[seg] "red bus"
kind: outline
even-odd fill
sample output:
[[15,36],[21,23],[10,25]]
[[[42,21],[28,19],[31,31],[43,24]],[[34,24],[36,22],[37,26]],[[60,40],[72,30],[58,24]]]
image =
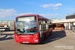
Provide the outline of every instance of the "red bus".
[[[15,40],[17,43],[40,43],[48,37],[52,32],[51,28],[50,30],[51,22],[50,20],[43,17],[39,15],[33,14],[31,15],[22,15],[15,18],[14,26],[14,30]],[[46,23],[49,21],[50,23]]]

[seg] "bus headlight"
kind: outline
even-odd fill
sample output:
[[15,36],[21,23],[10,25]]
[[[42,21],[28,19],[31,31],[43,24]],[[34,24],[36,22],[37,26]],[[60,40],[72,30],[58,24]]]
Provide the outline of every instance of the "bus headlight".
[[35,40],[35,42],[38,42],[38,40]]

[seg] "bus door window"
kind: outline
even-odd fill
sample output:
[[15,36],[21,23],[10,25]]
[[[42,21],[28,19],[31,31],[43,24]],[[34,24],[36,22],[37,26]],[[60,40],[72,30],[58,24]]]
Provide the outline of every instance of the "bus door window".
[[[40,38],[43,38],[43,34],[46,29],[46,24],[43,24],[44,21],[40,19],[39,22],[39,28]],[[41,21],[41,25],[40,23]]]
[[44,38],[43,37],[43,33],[42,24],[41,25],[42,21],[39,21],[39,31],[40,39]]

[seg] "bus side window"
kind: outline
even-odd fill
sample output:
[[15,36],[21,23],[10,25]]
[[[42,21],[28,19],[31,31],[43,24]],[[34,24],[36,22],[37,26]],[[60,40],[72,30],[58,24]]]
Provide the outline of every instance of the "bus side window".
[[46,30],[50,29],[49,28],[49,25],[47,23],[46,25]]
[[53,30],[52,25],[48,25],[50,26],[48,27],[50,31]]

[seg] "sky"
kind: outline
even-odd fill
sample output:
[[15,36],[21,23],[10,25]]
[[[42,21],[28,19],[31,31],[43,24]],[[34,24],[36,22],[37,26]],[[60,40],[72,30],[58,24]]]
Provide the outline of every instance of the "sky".
[[71,15],[71,14],[75,13],[75,0],[0,0],[0,20],[15,20],[15,17],[20,15],[33,14],[38,14],[46,18],[50,19],[54,18],[61,19],[65,19],[67,15]]

